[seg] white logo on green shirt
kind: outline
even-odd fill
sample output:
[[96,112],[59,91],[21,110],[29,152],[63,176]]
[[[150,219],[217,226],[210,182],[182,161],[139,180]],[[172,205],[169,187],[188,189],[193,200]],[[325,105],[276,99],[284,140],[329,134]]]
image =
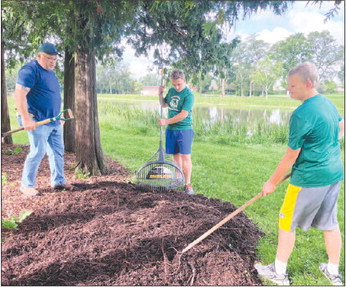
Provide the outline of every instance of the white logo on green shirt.
[[179,96],[173,96],[171,99],[170,104],[171,105],[169,105],[172,110],[174,110],[178,111],[178,105],[180,98]]

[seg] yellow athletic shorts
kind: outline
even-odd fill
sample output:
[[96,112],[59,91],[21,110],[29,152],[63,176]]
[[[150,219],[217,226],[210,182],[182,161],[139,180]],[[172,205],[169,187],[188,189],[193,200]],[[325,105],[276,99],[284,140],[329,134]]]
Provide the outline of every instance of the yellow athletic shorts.
[[280,228],[288,232],[293,232],[297,226],[306,231],[311,227],[315,227],[321,230],[333,230],[338,228],[337,215],[337,203],[340,187],[340,182],[331,185],[320,187],[300,187],[290,184],[287,189],[284,201],[281,207],[279,217],[279,228]]

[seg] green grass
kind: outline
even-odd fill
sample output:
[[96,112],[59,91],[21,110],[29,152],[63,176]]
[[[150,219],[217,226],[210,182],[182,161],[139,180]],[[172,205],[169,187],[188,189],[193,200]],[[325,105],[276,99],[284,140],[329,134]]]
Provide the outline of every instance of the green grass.
[[[195,114],[195,138],[192,155],[193,167],[192,183],[196,192],[206,196],[230,202],[239,207],[260,192],[263,184],[271,174],[286,150],[287,132],[287,127],[269,128],[261,124],[257,126],[254,136],[248,137],[242,127],[236,126],[230,122],[207,129]],[[105,154],[120,162],[134,172],[142,165],[156,152],[159,142],[159,128],[156,123],[158,116],[155,112],[145,111],[135,108],[126,108],[114,105],[110,102],[133,103],[142,100],[152,103],[157,103],[157,96],[111,95],[99,95],[99,117],[102,147]],[[288,269],[293,285],[328,285],[329,283],[318,269],[319,262],[327,260],[323,239],[323,233],[315,229],[311,229],[308,233],[297,230],[296,245],[289,262]],[[258,256],[263,263],[271,263],[275,257],[278,229],[278,213],[283,200],[288,181],[280,185],[275,193],[260,199],[247,208],[245,212],[266,235],[260,241],[258,247]],[[289,110],[293,110],[299,103],[283,96],[270,96],[267,102],[264,98],[244,98],[232,96],[225,98],[206,96],[197,96],[196,105],[206,105],[210,106],[223,105],[230,108],[234,107],[246,109],[254,108],[261,109],[272,107]],[[341,191],[338,203],[338,217],[341,231],[344,235],[344,193]],[[342,115],[344,110],[342,94],[331,97]],[[18,133],[13,135],[15,143],[27,144],[26,133]],[[344,279],[344,251],[340,261],[340,269]],[[341,190],[345,190],[343,181]]]

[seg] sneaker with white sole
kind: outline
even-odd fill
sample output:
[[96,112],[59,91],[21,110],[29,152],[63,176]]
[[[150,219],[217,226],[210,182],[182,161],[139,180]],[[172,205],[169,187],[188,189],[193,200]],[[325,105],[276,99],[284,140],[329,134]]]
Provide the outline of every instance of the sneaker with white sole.
[[191,184],[187,184],[184,186],[184,190],[186,194],[192,195],[194,194],[192,185]]
[[320,263],[319,267],[320,271],[324,274],[326,278],[330,280],[333,285],[338,286],[344,286],[343,282],[342,284],[341,275],[339,274],[335,275],[330,273],[329,272],[327,268],[328,264],[324,263]]
[[259,263],[258,263],[254,265],[260,277],[264,278],[279,285],[290,285],[287,273],[282,275],[281,274],[277,274],[275,270],[275,263],[270,264],[265,266]]
[[32,197],[38,195],[39,192],[34,188],[30,187],[26,187],[22,186],[20,188],[20,192],[24,193],[22,194],[28,197]]

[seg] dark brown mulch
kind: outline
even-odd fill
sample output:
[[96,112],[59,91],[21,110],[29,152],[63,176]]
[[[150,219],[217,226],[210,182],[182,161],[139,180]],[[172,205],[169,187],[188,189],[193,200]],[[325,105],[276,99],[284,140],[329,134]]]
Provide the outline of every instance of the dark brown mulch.
[[74,191],[53,192],[49,187],[49,170],[47,158],[41,163],[37,185],[41,195],[33,198],[24,198],[18,190],[23,163],[28,149],[23,146],[24,152],[7,156],[3,151],[15,148],[10,145],[2,145],[2,174],[6,174],[7,184],[2,186],[2,219],[17,216],[21,210],[34,210],[33,214],[26,218],[15,231],[2,230],[2,285],[48,285],[52,286],[67,285],[262,285],[253,266],[256,256],[256,242],[263,235],[243,213],[239,214],[207,238],[180,257],[178,252],[233,211],[235,207],[231,204],[199,195],[189,196],[180,191],[161,192],[140,190],[130,183],[129,172],[116,162],[107,159],[110,175],[81,179],[75,176],[71,168],[75,159],[73,154],[67,153],[65,158],[66,176],[75,187]]

